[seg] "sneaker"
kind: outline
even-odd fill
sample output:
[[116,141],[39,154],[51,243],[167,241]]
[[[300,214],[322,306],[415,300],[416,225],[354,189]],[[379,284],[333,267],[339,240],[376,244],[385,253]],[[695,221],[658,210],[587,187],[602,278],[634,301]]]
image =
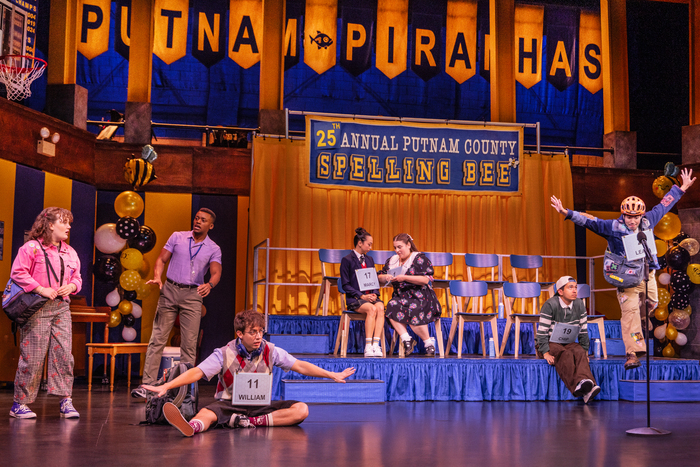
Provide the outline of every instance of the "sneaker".
[[375,354],[374,349],[372,344],[366,344],[364,351],[364,357],[375,357]]
[[194,429],[183,416],[177,407],[177,406],[170,402],[166,402],[163,406],[163,413],[166,419],[171,425],[179,430],[185,437],[192,437],[195,433]]
[[601,389],[598,385],[594,385],[592,389],[588,393],[583,396],[584,403],[588,404],[589,401],[593,399],[597,395],[600,393]]
[[640,366],[640,362],[637,357],[635,353],[629,353],[626,355],[627,359],[627,360],[624,365],[624,370],[628,370],[636,368]]
[[587,394],[591,391],[594,386],[594,382],[588,379],[583,379],[577,385],[573,394],[574,397],[581,397]]
[[373,349],[373,356],[376,357],[384,357],[381,347],[382,346],[378,344],[374,344],[372,345]]
[[429,345],[425,347],[426,352],[426,356],[430,357],[434,357],[435,355],[435,349],[434,345]]
[[254,428],[256,427],[252,424],[247,416],[243,415],[236,414],[230,419],[229,423],[232,428]]
[[74,418],[79,418],[80,416],[78,412],[74,407],[72,403],[72,399],[69,397],[65,397],[67,398],[62,399],[60,403],[60,414],[61,418],[73,419]]
[[416,345],[417,345],[417,341],[415,339],[411,338],[411,339],[407,341],[403,341],[402,344],[404,348],[404,356],[408,356],[412,354]]
[[134,398],[141,398],[146,399],[147,397],[148,392],[144,387],[140,386],[131,391],[131,396]]
[[20,404],[14,401],[9,413],[11,417],[22,419],[30,419],[38,417],[28,406],[24,404]]

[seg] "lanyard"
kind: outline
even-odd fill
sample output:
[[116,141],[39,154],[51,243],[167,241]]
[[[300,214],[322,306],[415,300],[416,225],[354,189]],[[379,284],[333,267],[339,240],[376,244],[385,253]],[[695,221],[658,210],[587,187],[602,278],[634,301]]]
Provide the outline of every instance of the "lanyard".
[[197,250],[194,254],[193,256],[192,251],[192,245],[193,239],[191,236],[189,239],[189,246],[190,262],[193,267],[194,261],[194,260],[200,251],[203,245],[203,242],[200,244]]
[[[40,241],[39,240],[39,244],[44,254],[47,267],[46,271],[49,285],[49,288],[51,288],[51,275],[52,273],[55,280],[60,283],[57,285],[61,288],[64,277],[64,273],[65,269],[63,260],[60,254],[60,244],[57,249],[59,256],[60,263],[61,267],[61,277],[60,282],[48,257],[47,253]],[[50,269],[51,274],[48,274]]]

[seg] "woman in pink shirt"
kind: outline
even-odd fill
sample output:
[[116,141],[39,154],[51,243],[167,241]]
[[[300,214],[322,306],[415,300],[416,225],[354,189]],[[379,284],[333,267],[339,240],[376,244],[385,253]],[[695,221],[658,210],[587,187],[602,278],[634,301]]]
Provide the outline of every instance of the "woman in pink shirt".
[[20,248],[12,266],[11,278],[27,292],[37,293],[47,298],[47,303],[20,328],[20,357],[14,383],[14,400],[9,416],[22,419],[36,418],[36,414],[27,406],[35,401],[41,380],[44,358],[48,349],[48,394],[61,396],[60,415],[64,418],[79,418],[79,414],[72,405],[73,368],[71,319],[68,295],[77,293],[81,288],[80,261],[74,249],[64,242],[68,239],[73,215],[68,209],[50,207],[43,210],[36,219],[29,234],[29,241]]

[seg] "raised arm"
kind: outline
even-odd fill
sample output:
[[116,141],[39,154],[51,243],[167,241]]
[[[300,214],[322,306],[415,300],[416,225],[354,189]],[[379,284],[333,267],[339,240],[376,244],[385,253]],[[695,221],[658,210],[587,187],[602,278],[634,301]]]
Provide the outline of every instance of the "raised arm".
[[697,177],[692,177],[692,173],[693,173],[692,169],[684,168],[681,172],[681,179],[682,183],[680,187],[682,191],[686,192],[688,188],[690,188],[694,183]]
[[567,215],[568,214],[568,210],[563,207],[561,200],[560,200],[555,196],[551,196],[551,206],[556,209],[559,213],[563,215]]

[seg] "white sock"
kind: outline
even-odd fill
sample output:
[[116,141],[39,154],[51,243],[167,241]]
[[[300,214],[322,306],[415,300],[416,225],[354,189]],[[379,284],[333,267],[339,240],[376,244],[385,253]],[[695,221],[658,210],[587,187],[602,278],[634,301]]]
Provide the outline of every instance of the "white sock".
[[366,346],[371,346],[372,344],[372,338],[366,338]]
[[431,346],[435,347],[435,342],[436,344],[435,338],[431,337],[424,341],[425,348],[426,347]]
[[378,346],[380,345],[380,338],[376,337],[372,339],[372,344]]
[[204,425],[202,421],[198,419],[192,419],[189,423],[193,428],[195,433],[199,433],[203,431],[204,431]]
[[411,337],[409,333],[407,332],[406,332],[402,334],[401,333],[400,337],[402,341],[402,342],[406,342],[411,340]]

